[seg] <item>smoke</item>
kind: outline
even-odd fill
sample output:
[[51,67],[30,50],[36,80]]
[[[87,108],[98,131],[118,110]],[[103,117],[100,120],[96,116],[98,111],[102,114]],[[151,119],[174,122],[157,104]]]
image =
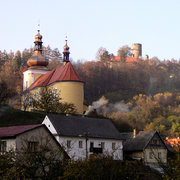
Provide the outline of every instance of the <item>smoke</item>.
[[92,112],[96,110],[97,113],[100,114],[107,115],[118,112],[125,113],[129,112],[129,108],[128,105],[126,105],[123,101],[114,103],[113,105],[113,103],[109,103],[109,100],[108,100],[104,98],[100,98],[99,100],[92,103],[93,104],[89,106],[87,112],[86,110],[85,115],[89,115]]
[[102,108],[108,104],[108,100],[103,98],[101,98],[97,101],[94,101],[91,106],[90,104],[88,107],[88,109],[85,113],[85,115],[87,115],[95,110],[98,112],[98,110],[104,109]]

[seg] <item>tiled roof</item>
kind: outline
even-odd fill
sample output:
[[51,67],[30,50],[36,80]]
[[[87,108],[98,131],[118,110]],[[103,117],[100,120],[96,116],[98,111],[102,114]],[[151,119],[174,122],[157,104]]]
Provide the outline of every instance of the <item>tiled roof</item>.
[[38,127],[42,126],[42,124],[37,124],[35,125],[29,125],[17,126],[1,127],[0,128],[0,138],[6,138],[13,137],[17,136],[17,135],[25,132],[35,128]]
[[126,151],[143,151],[146,146],[155,134],[156,133],[158,132],[156,131],[140,131],[136,136],[134,139],[133,136],[129,136],[127,140],[124,144],[123,149]]
[[65,64],[67,65],[63,65],[58,67],[43,75],[38,78],[28,89],[29,90],[33,89],[37,87],[44,87],[49,85],[55,82],[70,81],[74,81],[83,82],[83,80],[79,77],[77,73],[70,62],[69,62]]
[[[126,57],[125,60],[125,62],[136,62],[137,60],[137,58],[131,57]],[[121,61],[121,57],[117,56],[112,56],[110,57],[111,61],[115,61],[116,62]]]
[[49,114],[48,117],[51,122],[56,130],[59,136],[63,136],[84,137],[86,136],[94,138],[114,139],[122,139],[122,138],[119,132],[113,124],[111,120],[109,119],[89,118],[90,117],[75,116],[55,115]]

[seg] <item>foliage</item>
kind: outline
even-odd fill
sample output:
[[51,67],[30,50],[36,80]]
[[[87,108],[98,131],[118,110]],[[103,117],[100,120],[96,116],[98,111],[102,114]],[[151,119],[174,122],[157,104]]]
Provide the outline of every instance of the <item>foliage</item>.
[[0,178],[3,179],[13,180],[14,179],[56,179],[63,174],[63,165],[65,165],[65,160],[62,160],[62,156],[61,154],[62,152],[58,150],[54,151],[48,142],[45,144],[39,145],[36,151],[30,151],[27,146],[22,149],[15,152],[12,151],[1,154],[0,155]]
[[60,97],[60,92],[58,92],[55,94],[52,88],[42,87],[44,88],[41,88],[40,92],[36,94],[29,94],[27,93],[25,98],[25,102],[24,102],[29,108],[33,108],[33,110],[39,111],[43,111],[47,113],[58,113],[75,114],[76,112],[76,110],[74,105],[70,103],[62,102],[60,101],[62,100]]
[[131,55],[131,48],[130,47],[126,45],[127,46],[122,46],[122,47],[118,49],[117,53],[120,58],[121,56],[122,61],[125,61],[126,56],[127,57],[131,57],[132,53]]
[[22,60],[21,59],[21,55],[20,51],[17,51],[17,52],[12,62],[12,67],[14,71],[18,71],[21,65]]
[[119,161],[115,161],[113,160],[109,157],[100,157],[96,156],[89,159],[90,160],[75,162],[70,162],[64,169],[64,175],[62,179],[70,179],[77,180],[75,179],[82,180],[88,180],[101,179],[105,180],[114,179],[112,180],[121,179],[132,179],[137,180],[146,179],[150,179],[150,177],[153,179],[161,179],[161,176],[156,172],[155,172],[148,167],[145,166],[141,163],[137,161],[123,161],[125,162]]
[[166,165],[160,164],[163,169],[164,172],[163,177],[164,180],[179,180],[180,178],[180,151],[177,151],[174,158],[169,159],[167,164]]
[[8,88],[8,87],[7,83],[3,80],[2,81],[0,77],[0,104],[3,104],[7,102],[7,100],[16,94],[15,90],[13,89]]
[[179,93],[171,93],[165,92],[167,93],[160,93],[156,94],[153,96],[148,96],[140,94],[140,95],[134,97],[132,101],[128,103],[130,110],[126,115],[124,115],[128,120],[131,125],[138,130],[159,130],[160,133],[165,136],[174,136],[178,137],[180,134],[180,112],[176,110],[179,109],[179,101],[175,101],[179,98]]

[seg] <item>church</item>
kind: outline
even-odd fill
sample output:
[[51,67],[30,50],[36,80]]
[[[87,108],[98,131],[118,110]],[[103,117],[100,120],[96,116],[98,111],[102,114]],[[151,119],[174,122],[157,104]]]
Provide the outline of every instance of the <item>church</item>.
[[31,58],[27,61],[28,69],[23,74],[23,93],[25,97],[28,92],[34,95],[38,93],[40,93],[42,88],[45,87],[53,89],[55,95],[58,92],[60,92],[60,98],[62,98],[61,102],[64,102],[74,104],[75,108],[76,108],[77,114],[83,114],[84,110],[84,82],[79,76],[75,70],[69,59],[69,55],[70,53],[69,48],[67,44],[67,39],[64,47],[63,56],[63,65],[56,68],[50,71],[48,70],[47,65],[48,67],[48,62],[43,55],[42,43],[42,35],[40,34],[40,30],[38,30],[38,32],[36,36],[35,37],[35,43],[34,52]]

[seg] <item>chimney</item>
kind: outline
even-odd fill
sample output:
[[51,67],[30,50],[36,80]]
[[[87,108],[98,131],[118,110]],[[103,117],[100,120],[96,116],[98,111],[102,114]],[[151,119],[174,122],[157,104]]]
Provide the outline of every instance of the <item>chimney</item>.
[[133,138],[137,137],[136,136],[136,129],[133,129]]

